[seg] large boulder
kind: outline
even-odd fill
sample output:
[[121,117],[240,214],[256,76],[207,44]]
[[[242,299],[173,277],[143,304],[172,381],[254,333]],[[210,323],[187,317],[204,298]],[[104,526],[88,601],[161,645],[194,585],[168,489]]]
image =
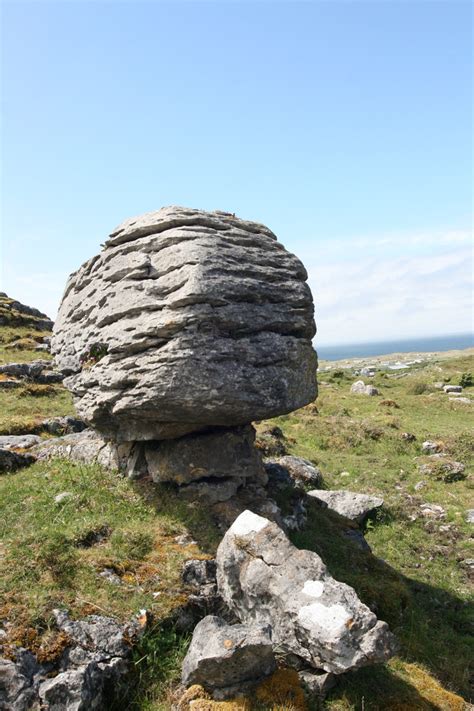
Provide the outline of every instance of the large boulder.
[[126,221],[111,234],[102,252],[83,265],[68,281],[55,326],[52,347],[58,369],[69,375],[64,383],[72,391],[79,414],[101,433],[118,441],[154,440],[178,437],[211,426],[235,426],[289,412],[311,402],[316,395],[316,355],[311,344],[315,331],[312,299],[304,266],[278,242],[274,234],[264,225],[239,219],[229,213],[169,207]]
[[220,543],[217,553],[217,579],[219,591],[224,601],[241,622],[271,626],[273,642],[290,655],[294,655],[314,667],[328,672],[341,673],[369,664],[387,660],[395,652],[395,640],[386,623],[378,620],[375,614],[361,602],[352,588],[333,579],[320,557],[314,552],[296,549],[276,524],[247,510],[237,518]]

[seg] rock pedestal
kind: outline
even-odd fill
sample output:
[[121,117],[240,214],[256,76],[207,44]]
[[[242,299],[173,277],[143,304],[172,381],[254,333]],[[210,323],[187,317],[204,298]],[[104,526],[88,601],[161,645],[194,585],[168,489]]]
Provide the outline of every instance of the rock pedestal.
[[[197,480],[238,476],[243,482],[261,468],[248,437],[250,422],[287,413],[312,401],[316,395],[316,355],[311,343],[315,332],[312,298],[303,264],[280,244],[271,230],[261,224],[240,219],[229,213],[169,207],[125,221],[110,235],[101,253],[88,261],[69,278],[56,321],[51,345],[58,369],[66,376],[64,383],[71,390],[79,415],[106,439],[118,443],[154,442],[143,449],[147,467],[138,458],[132,467],[146,468],[155,480],[188,484]],[[182,448],[158,442],[202,433],[182,440]]]

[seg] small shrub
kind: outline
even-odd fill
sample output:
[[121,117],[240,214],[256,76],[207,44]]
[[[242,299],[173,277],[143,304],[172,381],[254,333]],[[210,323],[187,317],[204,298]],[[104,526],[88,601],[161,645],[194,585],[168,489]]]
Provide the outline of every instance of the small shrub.
[[61,533],[54,533],[43,542],[36,557],[39,567],[50,572],[51,575],[56,582],[65,585],[69,585],[72,581],[76,569],[77,555],[66,536]]
[[417,382],[412,385],[409,389],[410,394],[416,395],[420,395],[426,393],[429,389],[428,385],[426,383],[422,382]]
[[474,385],[474,379],[472,373],[464,372],[461,376],[458,384],[464,388],[467,387],[470,387]]
[[108,347],[105,343],[95,342],[88,347],[81,356],[80,361],[83,368],[89,368],[99,362],[102,358],[106,356],[108,351]]

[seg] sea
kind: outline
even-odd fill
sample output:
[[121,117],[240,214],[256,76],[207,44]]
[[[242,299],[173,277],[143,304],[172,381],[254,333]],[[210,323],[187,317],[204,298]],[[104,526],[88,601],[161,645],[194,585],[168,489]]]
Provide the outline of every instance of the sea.
[[315,345],[320,360],[338,360],[385,355],[396,353],[408,353],[439,352],[474,347],[474,334],[461,334],[420,338],[415,338],[392,341],[374,342],[328,346],[318,346],[317,339]]

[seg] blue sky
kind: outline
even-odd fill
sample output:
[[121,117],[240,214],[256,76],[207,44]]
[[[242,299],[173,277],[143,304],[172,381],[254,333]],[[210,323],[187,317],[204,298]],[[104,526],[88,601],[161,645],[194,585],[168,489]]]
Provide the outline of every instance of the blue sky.
[[2,290],[54,316],[68,274],[98,251],[107,234],[124,218],[171,204],[225,210],[269,224],[285,245],[306,263],[314,296],[321,345],[469,331],[472,327],[471,169],[471,3],[454,0],[293,1],[135,2],[38,1],[4,0],[2,7]]

